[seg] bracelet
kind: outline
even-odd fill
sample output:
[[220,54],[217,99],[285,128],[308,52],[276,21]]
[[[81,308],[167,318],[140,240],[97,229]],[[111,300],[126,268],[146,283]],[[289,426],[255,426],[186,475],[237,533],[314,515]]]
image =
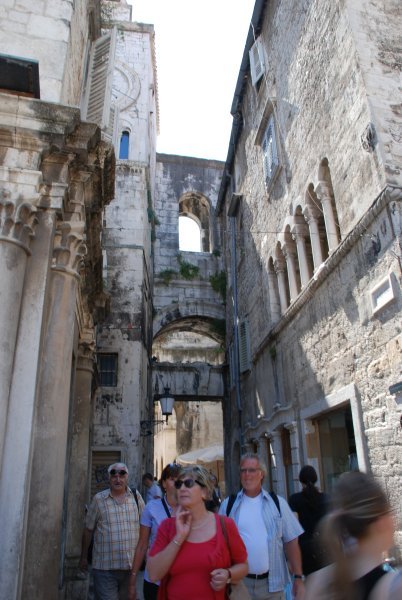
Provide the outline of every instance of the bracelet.
[[231,583],[232,575],[231,571],[228,567],[226,570],[228,571],[229,576],[227,580],[226,584],[230,584]]
[[181,543],[179,542],[175,539],[173,539],[172,542],[179,547],[181,546]]
[[295,579],[299,579],[303,581],[304,581],[305,577],[304,575],[300,574],[294,574],[293,577]]

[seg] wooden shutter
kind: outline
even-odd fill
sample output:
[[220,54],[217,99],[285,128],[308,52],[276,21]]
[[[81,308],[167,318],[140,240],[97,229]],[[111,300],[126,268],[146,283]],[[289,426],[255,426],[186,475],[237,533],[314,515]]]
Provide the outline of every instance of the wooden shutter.
[[243,373],[250,369],[250,351],[249,328],[248,321],[244,320],[239,323],[239,354],[240,372]]
[[249,52],[250,68],[252,83],[254,85],[258,84],[257,83],[265,72],[264,50],[261,38],[259,36],[256,40]]
[[95,40],[92,46],[90,58],[88,82],[86,96],[84,104],[84,118],[88,121],[96,123],[104,130],[108,128],[110,121],[111,105],[112,83],[117,30],[115,27],[111,32]]
[[103,132],[103,138],[112,144],[117,148],[118,141],[117,136],[118,138],[118,128],[119,110],[117,106],[112,104],[110,107],[109,121],[108,125]]

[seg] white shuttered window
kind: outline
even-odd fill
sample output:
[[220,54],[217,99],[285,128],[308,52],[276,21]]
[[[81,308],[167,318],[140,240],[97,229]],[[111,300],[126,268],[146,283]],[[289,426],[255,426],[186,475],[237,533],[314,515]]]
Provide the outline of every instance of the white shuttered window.
[[255,86],[261,78],[265,71],[264,48],[260,37],[256,39],[256,40],[249,52],[250,68],[252,83]]
[[90,57],[88,81],[84,103],[84,119],[90,122],[96,123],[105,131],[113,125],[111,121],[115,115],[111,114],[111,107],[112,83],[116,42],[117,29],[113,28],[111,32],[95,40],[92,46]]

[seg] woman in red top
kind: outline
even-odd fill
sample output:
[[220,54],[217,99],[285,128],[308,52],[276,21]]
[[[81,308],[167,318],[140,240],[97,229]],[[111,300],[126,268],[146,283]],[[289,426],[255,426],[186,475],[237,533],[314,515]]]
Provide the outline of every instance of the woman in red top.
[[163,521],[159,527],[156,539],[149,554],[147,565],[148,573],[152,581],[162,580],[158,596],[158,600],[186,600],[190,597],[194,600],[224,600],[227,585],[231,583],[236,584],[247,574],[248,570],[246,550],[233,519],[223,517],[230,549],[227,545],[219,516],[206,510],[205,503],[212,495],[211,480],[207,470],[196,465],[181,468],[175,485],[178,490],[178,500],[179,506],[175,518]]

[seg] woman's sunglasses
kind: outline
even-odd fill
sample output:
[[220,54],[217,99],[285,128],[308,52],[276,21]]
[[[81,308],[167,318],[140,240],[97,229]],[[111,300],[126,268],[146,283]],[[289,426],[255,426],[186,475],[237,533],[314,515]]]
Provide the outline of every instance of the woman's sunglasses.
[[192,488],[195,484],[196,483],[201,487],[205,487],[205,485],[197,480],[191,479],[186,479],[184,480],[176,480],[174,485],[176,489],[180,489],[182,486],[182,484],[184,484],[186,488]]

